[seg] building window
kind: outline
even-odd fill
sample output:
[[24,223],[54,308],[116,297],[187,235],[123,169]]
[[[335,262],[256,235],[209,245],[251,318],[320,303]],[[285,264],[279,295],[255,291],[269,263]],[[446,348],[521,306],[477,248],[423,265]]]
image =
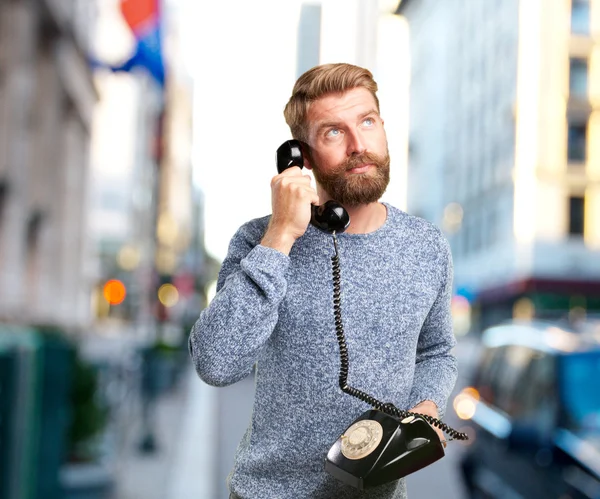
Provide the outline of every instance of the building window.
[[584,231],[584,197],[580,196],[573,196],[569,198],[569,235],[583,235]]
[[583,98],[587,97],[588,75],[588,63],[586,59],[575,58],[571,58],[570,61],[569,86],[570,95]]
[[26,228],[26,269],[28,288],[33,291],[37,286],[39,273],[39,257],[40,235],[44,216],[41,210],[36,209],[32,211],[29,217]]
[[585,162],[586,156],[586,147],[587,141],[586,137],[587,133],[587,124],[569,124],[568,129],[568,140],[567,153],[569,162]]
[[[2,236],[4,231],[3,228],[5,216],[6,207],[8,195],[8,181],[5,179],[0,179],[0,251],[3,245],[2,243],[4,238]],[[0,262],[2,262],[2,254],[0,254]]]
[[590,31],[590,9],[589,0],[572,0],[571,17],[571,30],[573,34],[587,35]]
[[4,216],[5,207],[8,191],[8,184],[7,180],[3,179],[1,180],[0,181],[0,224],[2,223]]

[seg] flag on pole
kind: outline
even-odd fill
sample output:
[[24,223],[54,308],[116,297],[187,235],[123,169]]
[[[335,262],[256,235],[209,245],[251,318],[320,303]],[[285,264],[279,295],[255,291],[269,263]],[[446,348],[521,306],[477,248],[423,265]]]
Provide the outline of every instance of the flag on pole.
[[162,19],[159,0],[120,0],[120,9],[125,21],[131,29],[137,41],[135,53],[126,62],[117,67],[113,67],[113,71],[130,71],[135,67],[144,67],[162,87],[165,82],[165,71],[162,50],[162,32],[161,25]]

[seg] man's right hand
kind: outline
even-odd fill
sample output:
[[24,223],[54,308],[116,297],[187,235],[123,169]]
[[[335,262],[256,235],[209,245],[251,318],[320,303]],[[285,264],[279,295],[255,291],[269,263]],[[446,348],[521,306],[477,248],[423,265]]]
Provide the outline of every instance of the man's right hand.
[[271,219],[260,245],[276,249],[285,254],[289,253],[295,241],[304,234],[310,221],[312,204],[319,204],[319,199],[316,191],[311,185],[311,176],[302,174],[300,167],[291,167],[271,179],[272,213]]

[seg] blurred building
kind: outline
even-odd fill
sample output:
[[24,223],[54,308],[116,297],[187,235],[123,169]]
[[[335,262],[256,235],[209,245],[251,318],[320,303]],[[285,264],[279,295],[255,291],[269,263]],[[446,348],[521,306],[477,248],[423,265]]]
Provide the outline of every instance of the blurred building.
[[93,110],[97,97],[87,60],[89,45],[88,35],[94,20],[94,4],[83,0],[18,0],[0,3],[0,321],[26,324],[39,323],[58,325],[67,329],[81,327],[89,322],[91,278],[89,245],[84,228],[86,223],[88,156]]
[[[98,1],[98,21],[94,35],[94,57],[100,62],[94,75],[100,98],[94,117],[94,131],[92,147],[90,189],[92,201],[90,227],[97,264],[95,275],[94,314],[98,318],[109,316],[133,322],[144,322],[151,314],[154,278],[155,233],[157,210],[161,120],[164,105],[161,84],[141,68],[116,72],[110,68],[118,66],[128,59],[135,50],[136,40],[120,12],[120,0]],[[126,294],[124,301],[111,307],[103,294],[103,285],[112,278],[124,283]]]
[[407,18],[410,26],[411,76],[409,151],[409,211],[436,223],[445,230],[452,244],[455,266],[455,288],[474,305],[480,327],[507,317],[555,317],[600,311],[600,107],[600,0],[508,0],[501,2],[402,0],[396,11]]
[[188,333],[187,327],[194,323],[205,304],[202,297],[208,281],[214,279],[214,275],[207,273],[208,260],[204,250],[203,198],[198,187],[193,184],[192,145],[194,82],[185,59],[183,37],[180,20],[183,12],[177,2],[170,2],[166,11],[168,18],[165,33],[166,55],[169,62],[169,70],[165,92],[165,112],[163,126],[163,147],[160,169],[157,228],[156,232],[157,242],[155,264],[159,279],[158,306],[161,319],[186,325],[184,333]]
[[408,119],[406,111],[408,100],[408,48],[406,21],[393,13],[397,5],[397,0],[307,0],[301,4],[298,32],[297,76],[319,64],[344,62],[364,67],[370,70],[378,84],[378,97],[385,124],[391,160],[391,177],[390,184],[382,199],[402,209],[406,208],[406,180],[407,146],[406,142]]
[[310,3],[306,2],[301,4],[300,9],[300,14],[298,26],[297,49],[297,61],[296,78],[300,77],[306,71],[319,64],[321,36],[320,37],[321,27],[322,8],[320,3]]
[[[99,1],[99,19],[94,52],[99,62],[95,77],[100,95],[95,121],[92,166],[93,215],[91,227],[99,264],[96,270],[96,291],[95,310],[98,318],[118,318],[133,326],[140,337],[153,338],[157,333],[154,326],[175,316],[182,320],[190,300],[196,299],[196,278],[202,267],[203,247],[195,245],[203,240],[196,234],[203,229],[194,215],[199,200],[192,183],[191,147],[192,133],[192,80],[182,63],[181,47],[178,39],[176,4],[165,4],[161,12],[162,55],[166,68],[166,77],[163,82],[142,60],[134,63],[124,63],[130,56],[135,61],[137,40],[125,21],[119,0]],[[113,278],[125,284],[127,295],[122,303],[110,306],[103,293],[103,285]],[[200,308],[196,300],[193,305],[196,316]]]

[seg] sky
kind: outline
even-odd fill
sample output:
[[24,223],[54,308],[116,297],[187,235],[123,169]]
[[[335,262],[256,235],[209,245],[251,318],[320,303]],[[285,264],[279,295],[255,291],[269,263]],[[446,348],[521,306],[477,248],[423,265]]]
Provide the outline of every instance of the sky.
[[190,69],[195,80],[194,129],[194,149],[193,158],[195,183],[203,190],[205,202],[205,230],[207,252],[220,260],[224,258],[230,238],[241,224],[252,218],[267,215],[271,212],[270,191],[270,179],[276,174],[275,152],[280,143],[291,138],[282,111],[295,81],[296,63],[296,31],[300,9],[300,0],[256,0],[251,2],[236,0],[234,1],[190,2],[183,7],[185,40]]

